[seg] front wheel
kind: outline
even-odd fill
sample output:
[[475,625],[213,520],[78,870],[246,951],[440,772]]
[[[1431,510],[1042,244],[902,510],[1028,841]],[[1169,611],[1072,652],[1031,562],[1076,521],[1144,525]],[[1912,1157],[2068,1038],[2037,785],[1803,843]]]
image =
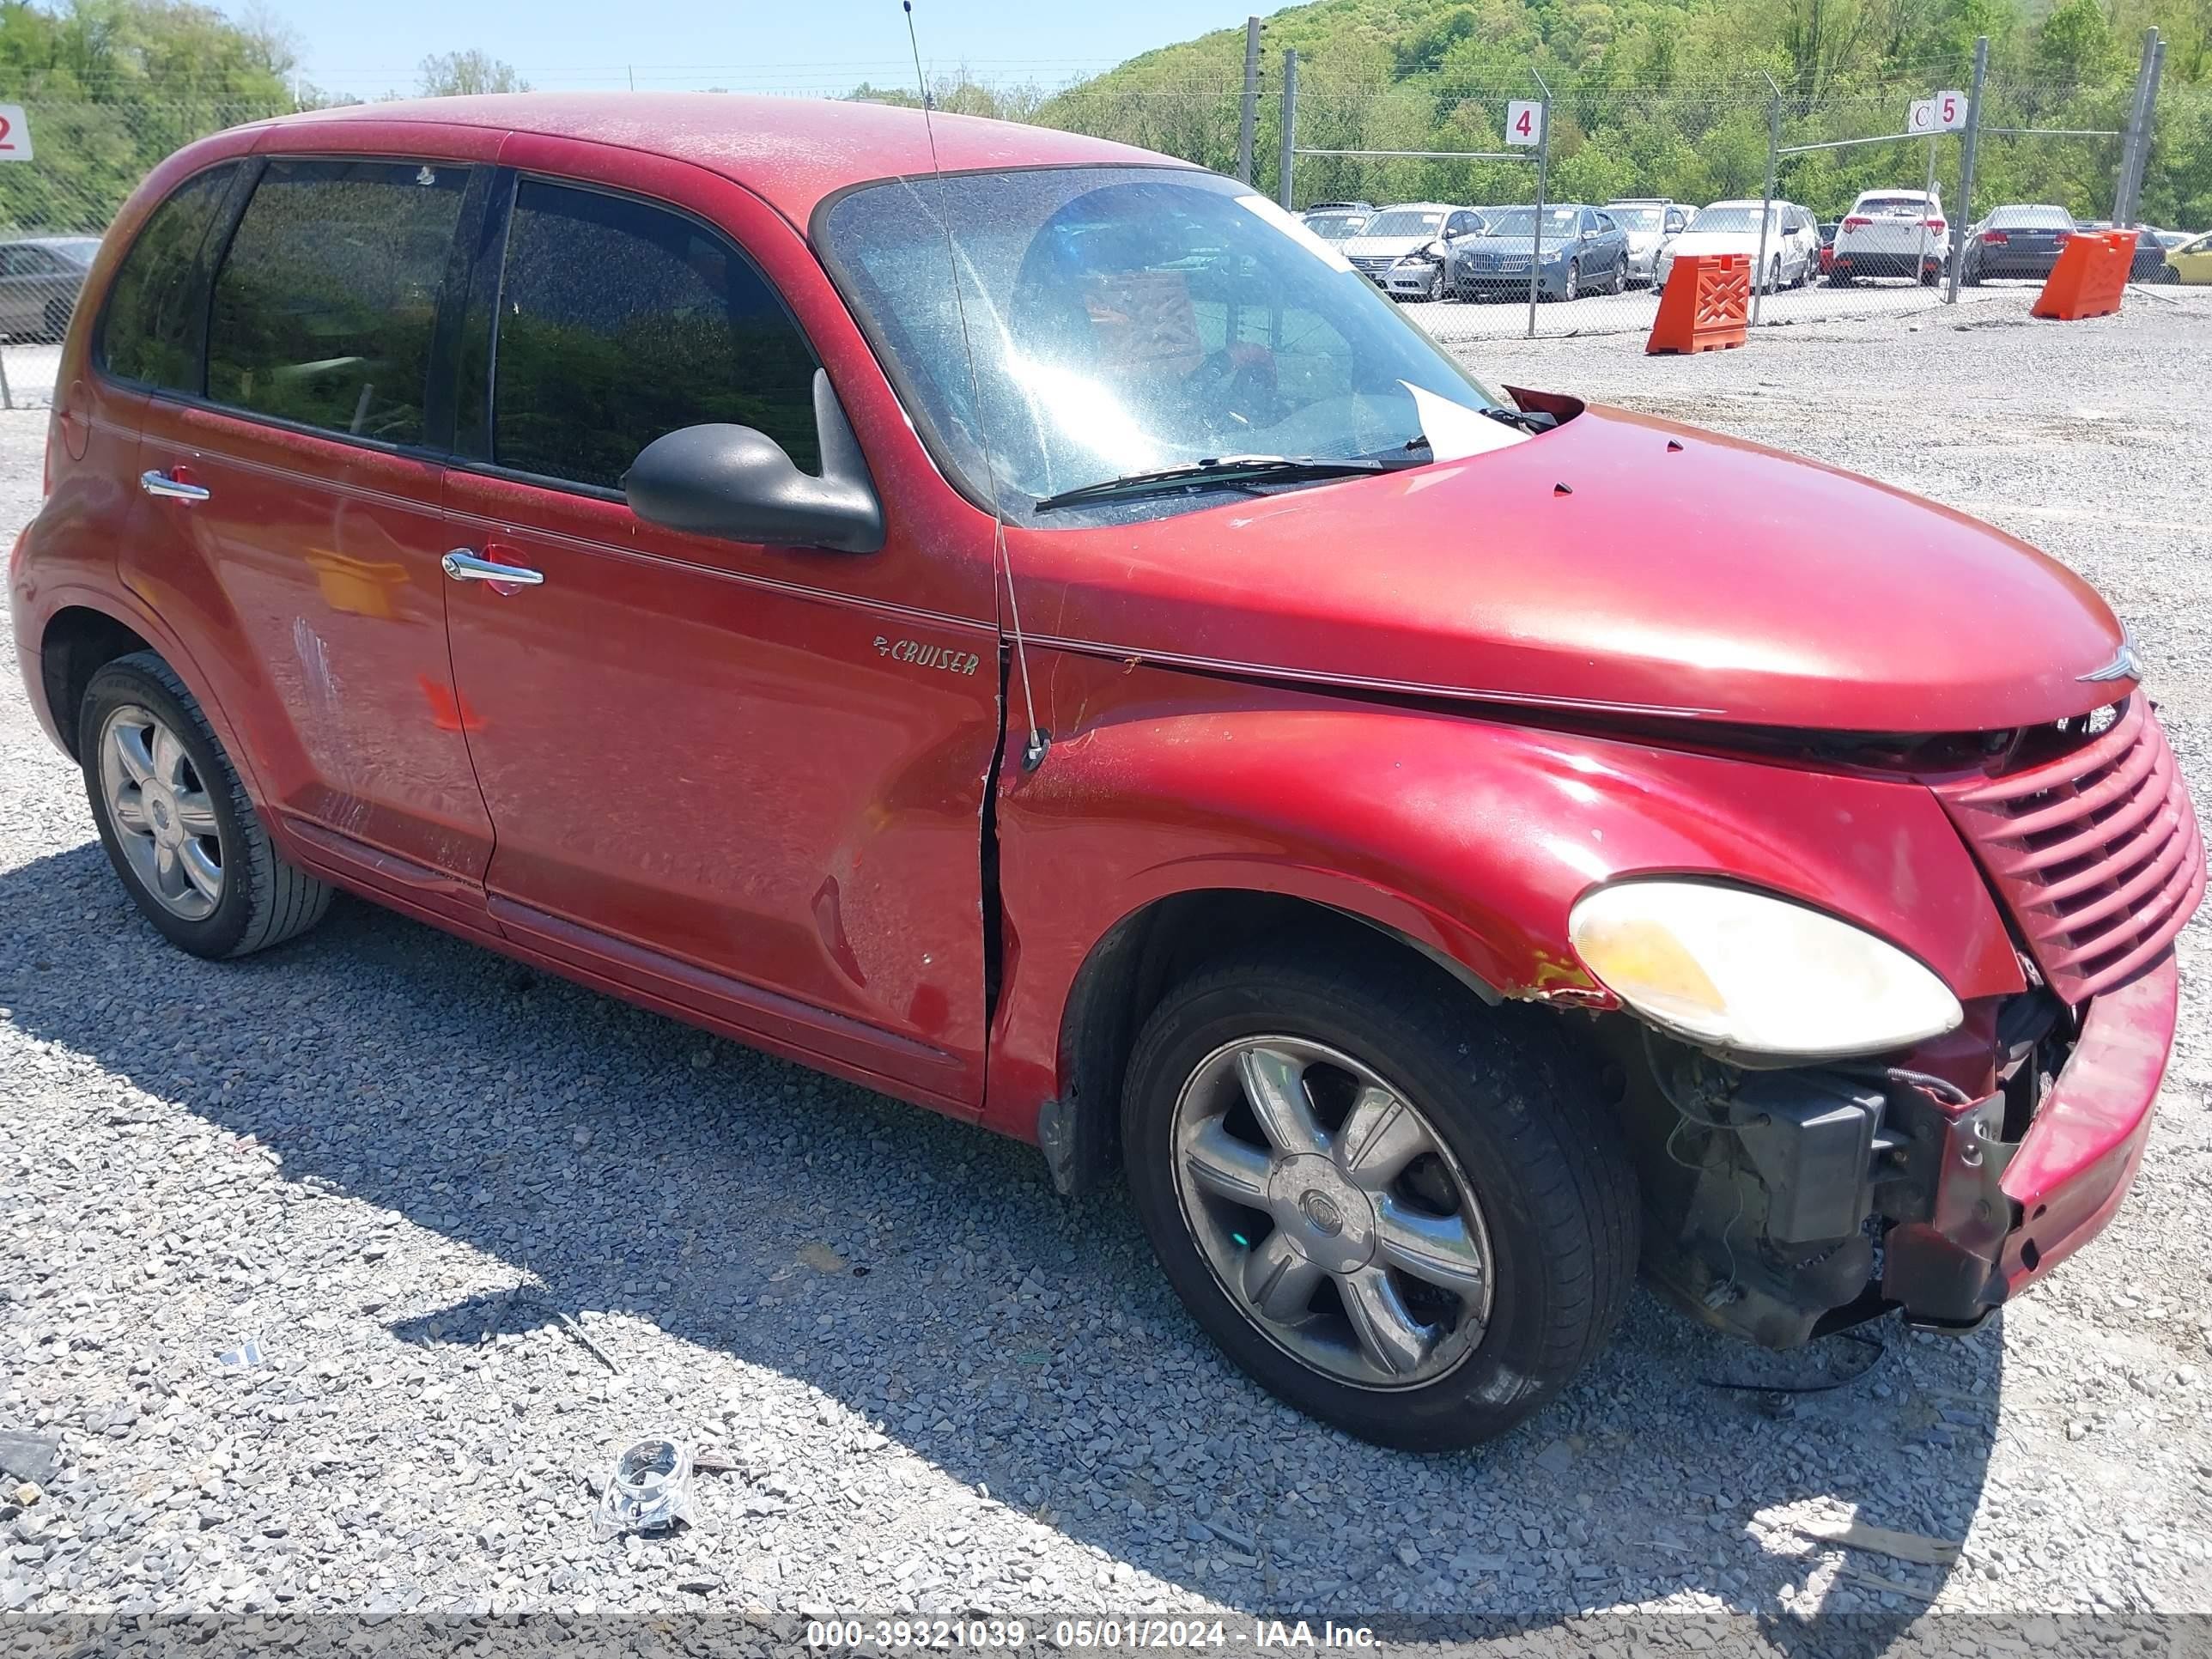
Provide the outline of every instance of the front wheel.
[[1442,270],[1438,270],[1431,274],[1422,296],[1425,301],[1432,303],[1441,301],[1444,295],[1444,283]]
[[168,941],[195,955],[215,959],[243,956],[304,933],[325,914],[332,890],[278,857],[234,770],[192,695],[161,657],[142,651],[112,660],[94,673],[79,707],[78,744],[92,814],[110,861],[141,911]]
[[1133,1196],[1158,1258],[1185,1305],[1236,1364],[1286,1402],[1365,1440],[1411,1450],[1454,1449],[1495,1437],[1556,1395],[1603,1344],[1618,1317],[1635,1272],[1638,1218],[1635,1183],[1601,1098],[1595,1069],[1547,1016],[1521,1008],[1486,1008],[1426,964],[1390,955],[1272,949],[1226,961],[1175,988],[1146,1023],[1133,1053],[1124,1102],[1124,1151]]

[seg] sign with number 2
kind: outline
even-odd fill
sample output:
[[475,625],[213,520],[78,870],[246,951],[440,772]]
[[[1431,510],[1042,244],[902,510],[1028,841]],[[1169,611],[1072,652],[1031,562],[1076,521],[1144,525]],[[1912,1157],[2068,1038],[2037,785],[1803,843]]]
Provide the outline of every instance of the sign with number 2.
[[1543,106],[1540,102],[1531,100],[1511,100],[1507,106],[1505,140],[1508,143],[1522,146],[1534,146],[1541,141],[1543,124]]
[[10,104],[0,104],[0,161],[27,161],[33,159],[29,127],[25,112],[21,106]]

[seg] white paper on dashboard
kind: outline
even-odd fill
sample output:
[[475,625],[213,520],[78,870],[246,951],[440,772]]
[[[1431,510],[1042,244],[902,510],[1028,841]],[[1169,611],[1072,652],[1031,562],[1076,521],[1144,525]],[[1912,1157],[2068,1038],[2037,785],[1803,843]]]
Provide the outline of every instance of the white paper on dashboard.
[[1400,381],[1415,401],[1418,419],[1437,462],[1454,460],[1498,449],[1527,441],[1532,434],[1486,414],[1452,401],[1412,383]]

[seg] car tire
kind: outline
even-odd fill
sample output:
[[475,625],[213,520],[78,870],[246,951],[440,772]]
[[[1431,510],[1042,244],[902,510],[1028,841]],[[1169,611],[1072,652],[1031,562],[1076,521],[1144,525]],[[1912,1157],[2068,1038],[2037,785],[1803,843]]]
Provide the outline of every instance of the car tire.
[[[160,656],[143,651],[115,659],[94,672],[79,706],[78,747],[90,805],[103,847],[128,892],[158,932],[180,949],[210,960],[237,957],[273,946],[308,930],[326,914],[333,890],[280,858],[196,698]],[[148,778],[133,781],[141,765]]]
[[1571,301],[1582,296],[1581,273],[1578,258],[1571,259],[1564,276],[1560,297],[1563,301]]
[[1431,274],[1426,289],[1422,297],[1425,302],[1433,303],[1440,302],[1444,298],[1444,283],[1442,271],[1438,270]]
[[1783,264],[1778,254],[1771,261],[1769,269],[1766,291],[1770,294],[1776,294],[1781,291]]
[[73,302],[57,297],[48,301],[44,307],[43,317],[44,331],[46,337],[58,343],[64,339],[73,317]]
[[1616,263],[1609,291],[1612,295],[1616,297],[1625,295],[1629,286],[1626,261]]
[[[1557,1395],[1607,1340],[1634,1279],[1640,1220],[1638,1190],[1589,1054],[1547,1014],[1515,1006],[1487,1008],[1439,970],[1386,950],[1324,951],[1276,943],[1212,965],[1175,988],[1146,1022],[1133,1050],[1123,1102],[1124,1159],[1136,1208],[1160,1264],[1185,1306],[1232,1361],[1278,1398],[1364,1441],[1414,1451],[1454,1450],[1496,1437]],[[1275,1152],[1248,1093],[1247,1054],[1258,1075],[1291,1079],[1275,1100],[1304,1102],[1307,1114],[1285,1113],[1324,1136],[1322,1154]],[[1460,1239],[1474,1254],[1430,1246],[1425,1266],[1468,1290],[1447,1291],[1390,1261],[1328,1267],[1324,1251],[1389,1249],[1409,1224]],[[1346,1158],[1356,1115],[1376,1106],[1364,1148],[1384,1147],[1383,1158]],[[1220,1195],[1223,1183],[1262,1198],[1271,1210]],[[1264,1167],[1268,1186],[1237,1188],[1236,1182]]]
[[1831,288],[1847,289],[1854,286],[1855,279],[1850,272],[1832,271],[1827,276],[1827,285]]

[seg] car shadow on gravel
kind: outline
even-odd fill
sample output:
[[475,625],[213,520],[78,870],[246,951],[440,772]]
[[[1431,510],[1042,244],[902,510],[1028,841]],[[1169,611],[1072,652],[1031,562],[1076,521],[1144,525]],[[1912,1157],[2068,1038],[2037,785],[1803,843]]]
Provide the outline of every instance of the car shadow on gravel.
[[[1964,1341],[1916,1340],[1887,1322],[1861,1340],[1773,1357],[1720,1340],[1639,1292],[1615,1341],[1562,1401],[1498,1443],[1469,1455],[1419,1458],[1367,1447],[1287,1412],[1225,1366],[1171,1299],[1120,1193],[1068,1203],[1053,1194],[1036,1152],[573,987],[368,905],[345,902],[299,944],[238,964],[205,964],[167,948],[130,907],[94,843],[0,874],[0,1018],[282,1156],[282,1175],[392,1211],[483,1257],[471,1292],[378,1278],[374,1262],[307,1258],[323,1309],[373,1305],[397,1335],[436,1350],[592,1310],[619,1317],[592,1329],[693,1345],[659,1361],[684,1424],[713,1419],[717,1397],[683,1400],[687,1377],[734,1358],[838,1401],[945,1474],[1131,1566],[1231,1607],[1325,1613],[1498,1615],[1547,1620],[1686,1590],[1766,1622],[1777,1644],[1819,1648],[1795,1613],[1850,1609],[1900,1632],[1953,1571],[1816,1546],[1792,1525],[1821,1513],[1958,1541],[1977,1508],[1993,1438],[2003,1343],[1996,1323]],[[838,1458],[866,1479],[867,1430],[854,1424]]]

